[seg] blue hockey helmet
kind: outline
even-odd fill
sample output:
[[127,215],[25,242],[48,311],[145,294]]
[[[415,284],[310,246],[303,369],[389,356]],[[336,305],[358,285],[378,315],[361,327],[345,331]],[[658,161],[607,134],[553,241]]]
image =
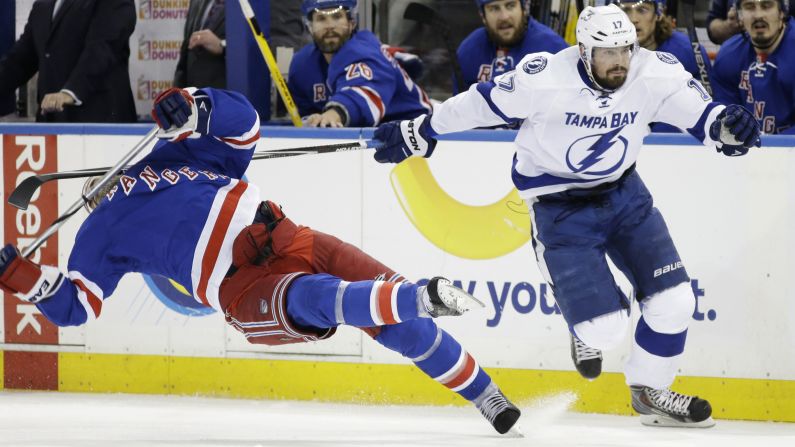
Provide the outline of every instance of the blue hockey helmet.
[[657,16],[662,16],[664,13],[667,6],[667,0],[608,0],[607,4],[615,4],[619,5],[626,3],[635,3],[633,4],[642,3],[655,3],[656,12]]
[[311,20],[311,14],[316,10],[335,8],[339,7],[344,8],[355,18],[355,14],[357,10],[357,0],[303,0],[301,8],[302,10],[302,16],[307,20]]
[[[784,12],[786,15],[789,11],[790,0],[778,0],[779,5],[780,7],[780,11]],[[733,4],[738,12],[740,11],[740,4],[741,4],[743,0],[732,0],[729,4]]]
[[[475,2],[479,9],[481,13],[483,12],[485,5],[486,5],[493,2],[498,0],[475,0]],[[529,5],[530,1],[528,0],[520,0],[521,7],[526,10],[529,9]]]

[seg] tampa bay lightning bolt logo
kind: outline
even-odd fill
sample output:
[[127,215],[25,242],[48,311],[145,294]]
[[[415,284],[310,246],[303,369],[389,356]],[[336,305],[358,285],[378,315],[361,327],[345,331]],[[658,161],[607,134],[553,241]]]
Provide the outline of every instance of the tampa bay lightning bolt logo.
[[655,53],[660,60],[665,63],[674,65],[680,62],[678,60],[673,54],[666,52],[656,51]]
[[621,167],[625,158],[629,142],[624,137],[619,135],[625,126],[622,126],[604,134],[597,134],[583,137],[575,141],[568,149],[566,155],[566,164],[572,172],[598,176],[610,175]]
[[542,56],[536,56],[523,64],[522,68],[526,73],[530,74],[534,74],[538,73],[542,71],[546,68],[548,62],[546,57]]

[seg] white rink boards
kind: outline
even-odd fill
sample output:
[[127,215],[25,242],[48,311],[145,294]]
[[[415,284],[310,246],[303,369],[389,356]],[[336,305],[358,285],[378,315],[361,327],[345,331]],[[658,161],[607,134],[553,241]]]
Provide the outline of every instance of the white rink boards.
[[[246,177],[262,191],[262,197],[281,203],[290,219],[352,242],[413,280],[443,275],[460,282],[488,304],[485,310],[461,318],[440,320],[440,324],[457,338],[489,370],[541,372],[558,380],[558,371],[572,372],[566,327],[536,266],[529,242],[521,237],[525,208],[508,196],[500,211],[495,211],[511,188],[509,173],[512,153],[511,132],[475,131],[440,143],[425,172],[414,177],[374,162],[369,151],[295,157],[252,162]],[[662,211],[698,295],[698,307],[688,333],[688,344],[680,374],[712,383],[728,402],[725,417],[765,419],[769,402],[748,402],[762,390],[779,406],[772,417],[795,421],[795,282],[795,262],[794,153],[795,139],[769,139],[774,144],[740,158],[726,158],[681,138],[655,138],[642,152],[637,167]],[[173,372],[162,372],[166,384],[141,385],[134,375],[104,375],[87,385],[78,379],[81,374],[102,374],[91,360],[110,355],[118,366],[131,358],[147,365],[188,362],[193,359],[302,361],[351,365],[404,365],[408,362],[353,330],[343,330],[328,342],[272,348],[249,345],[217,315],[190,316],[167,302],[176,290],[160,290],[139,275],[127,275],[103,308],[101,319],[83,327],[58,329],[56,343],[4,343],[2,351],[53,351],[60,357],[60,390],[205,393],[211,386],[198,383],[217,372],[204,367],[192,372],[190,385],[180,384]],[[57,170],[68,170],[114,164],[146,131],[141,126],[122,130],[86,129],[93,136],[59,125]],[[259,150],[326,144],[359,137],[358,129],[318,131],[263,127]],[[71,242],[83,215],[78,215],[60,230],[57,255],[62,269],[66,264]],[[60,181],[57,204],[62,213],[80,193],[81,181]],[[628,352],[629,344],[606,355],[605,372],[619,373]],[[8,341],[20,325],[13,306],[6,302],[2,329]],[[445,201],[436,207],[421,203],[417,189]],[[24,134],[24,126],[0,128],[6,136]],[[480,226],[467,227],[468,217],[487,213]],[[622,412],[595,404],[579,410]],[[515,379],[508,388],[521,389],[524,379]],[[619,375],[612,383],[623,396]],[[259,396],[242,391],[228,395]],[[4,170],[15,162],[4,159]]]

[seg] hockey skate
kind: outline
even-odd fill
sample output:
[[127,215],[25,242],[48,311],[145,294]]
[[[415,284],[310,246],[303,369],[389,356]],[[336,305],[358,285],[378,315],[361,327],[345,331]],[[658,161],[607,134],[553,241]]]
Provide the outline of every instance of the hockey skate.
[[[514,427],[521,414],[520,410],[508,400],[495,384],[492,383],[475,402],[476,406],[481,413],[492,425],[498,433],[505,434]],[[516,433],[521,436],[518,430]]]
[[461,289],[453,285],[448,279],[441,277],[435,277],[430,280],[425,288],[422,292],[422,301],[428,313],[434,318],[442,316],[458,316],[476,307],[486,307],[483,303],[473,296]]
[[595,379],[601,374],[602,364],[602,354],[600,350],[589,347],[572,334],[570,334],[571,342],[571,356],[576,369],[582,377],[591,380]]
[[639,413],[642,424],[650,426],[681,427],[707,428],[715,425],[715,421],[711,417],[712,408],[709,402],[696,396],[689,396],[672,391],[668,388],[659,390],[644,386],[635,385],[630,386],[633,408]]

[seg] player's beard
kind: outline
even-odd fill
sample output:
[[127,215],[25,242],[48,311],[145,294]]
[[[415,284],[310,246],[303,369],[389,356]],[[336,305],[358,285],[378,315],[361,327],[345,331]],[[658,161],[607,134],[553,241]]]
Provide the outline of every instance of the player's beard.
[[486,27],[486,29],[489,39],[498,46],[503,47],[510,47],[515,45],[521,41],[524,38],[527,31],[529,17],[527,15],[523,14],[518,24],[514,26],[515,32],[508,38],[502,38],[499,33],[493,30],[489,27]]
[[[784,23],[780,23],[780,27],[774,32],[767,36],[764,35],[766,30],[772,30],[772,26],[764,19],[758,19],[753,22],[748,33],[754,46],[761,49],[767,48],[773,45],[783,31]],[[759,24],[763,24],[767,25],[767,28],[762,28],[758,30],[754,27]]]
[[[615,90],[621,87],[626,81],[627,76],[628,72],[628,68],[624,67],[614,67],[607,71],[607,77],[603,78],[599,76],[594,73],[594,78],[597,83],[602,87],[611,90]],[[623,70],[623,75],[617,76],[610,76],[619,70]]]
[[[335,54],[351,37],[351,32],[338,33],[334,31],[330,31],[323,34],[320,38],[313,36],[316,45],[321,52],[325,54]],[[325,40],[329,38],[334,38],[336,39]]]

